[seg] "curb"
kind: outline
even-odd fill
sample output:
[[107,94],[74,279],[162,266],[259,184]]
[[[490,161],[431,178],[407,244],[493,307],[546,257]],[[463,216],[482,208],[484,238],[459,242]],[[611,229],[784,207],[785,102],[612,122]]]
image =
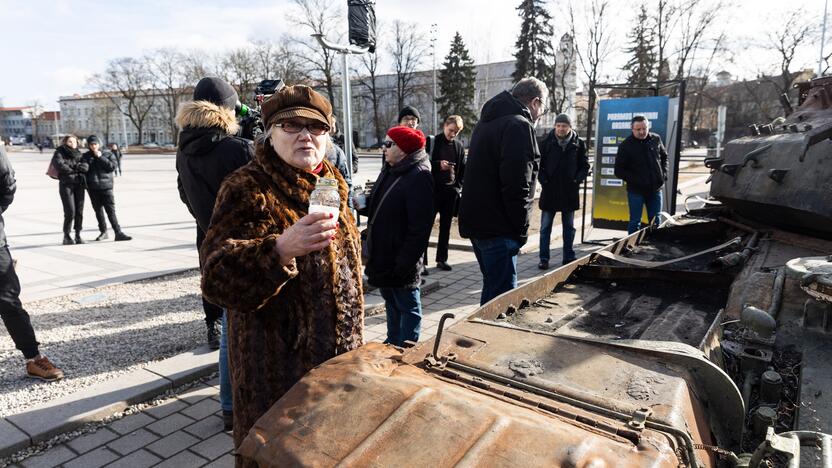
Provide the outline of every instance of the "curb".
[[27,447],[47,440],[54,436],[71,431],[88,423],[100,421],[135,404],[147,401],[164,392],[217,371],[218,351],[211,351],[205,346],[153,363],[124,375],[38,406],[24,412],[0,418],[0,457],[5,457]]

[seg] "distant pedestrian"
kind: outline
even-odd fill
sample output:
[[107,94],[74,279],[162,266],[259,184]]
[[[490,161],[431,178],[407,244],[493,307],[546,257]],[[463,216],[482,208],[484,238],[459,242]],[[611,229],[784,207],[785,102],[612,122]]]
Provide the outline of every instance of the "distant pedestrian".
[[615,175],[626,183],[627,197],[629,209],[628,233],[632,234],[640,229],[643,209],[646,208],[648,223],[654,224],[658,222],[658,216],[662,207],[662,188],[667,177],[667,161],[668,155],[659,135],[649,132],[650,124],[649,120],[643,115],[636,115],[631,120],[631,127],[632,135],[628,136],[619,146],[615,162]]
[[128,241],[133,238],[122,231],[116,215],[113,188],[113,174],[117,167],[117,160],[114,154],[109,151],[100,151],[100,141],[97,136],[92,135],[87,138],[88,151],[83,156],[83,161],[89,166],[86,175],[86,185],[96,217],[100,234],[95,240],[100,241],[108,238],[105,214],[109,220],[115,234],[114,241]]
[[[180,197],[196,221],[196,247],[200,250],[211,222],[216,198],[223,181],[228,175],[251,161],[254,153],[251,141],[237,136],[238,126],[234,111],[238,98],[236,91],[226,82],[218,78],[207,77],[200,80],[194,88],[193,101],[183,103],[178,110],[176,122],[180,130],[176,164],[178,175],[177,181]],[[220,401],[225,427],[230,429],[233,419],[233,411],[227,342],[227,319],[222,308],[210,302],[203,296],[202,301],[207,331],[207,341],[210,348],[219,350]],[[203,267],[200,256],[200,269]]]
[[122,173],[122,153],[117,143],[113,142],[109,144],[110,152],[115,156],[117,163],[115,174],[121,177]]
[[[64,236],[63,245],[81,244],[85,243],[81,237],[86,181],[86,173],[89,167],[87,163],[83,161],[81,153],[78,149],[78,138],[71,134],[63,137],[62,143],[56,150],[52,159],[52,165],[58,170],[59,184],[59,191],[62,203],[64,216],[63,229]],[[74,222],[75,240],[69,235]]]
[[451,271],[452,267],[447,263],[448,257],[448,250],[452,220],[457,215],[465,171],[465,151],[463,145],[456,137],[463,128],[463,119],[457,115],[451,115],[444,120],[442,132],[434,136],[432,145],[429,149],[429,156],[434,184],[434,212],[440,216],[438,239],[435,260],[438,268],[445,271]]
[[579,195],[580,184],[586,177],[590,168],[586,151],[586,144],[571,127],[571,120],[567,114],[559,114],[555,120],[555,127],[540,142],[540,170],[538,178],[542,187],[539,203],[541,219],[538,269],[549,269],[551,232],[556,212],[561,212],[563,249],[562,264],[567,264],[575,259],[573,244],[576,231],[574,227],[574,213],[580,208]]
[[422,255],[427,246],[435,215],[433,207],[433,182],[427,155],[424,150],[425,138],[421,131],[399,125],[388,130],[383,152],[387,164],[373,186],[373,192],[368,203],[368,224],[370,244],[370,258],[364,269],[370,284],[377,287],[385,301],[387,320],[387,338],[384,342],[403,347],[406,341],[417,342],[419,338],[422,314],[421,299],[421,288]]
[[23,307],[19,298],[20,290],[20,284],[6,240],[3,215],[13,201],[16,190],[16,183],[13,170],[4,148],[0,145],[0,315],[5,326],[15,345],[23,354],[26,361],[26,371],[28,376],[47,381],[53,381],[61,379],[65,376],[62,371],[51,363],[48,358],[39,352],[39,346],[28,314]]
[[534,133],[534,126],[539,117],[545,113],[549,92],[544,83],[536,78],[523,78],[509,91],[504,91],[484,104],[480,119],[471,136],[464,189],[460,203],[459,226],[461,236],[470,238],[483,276],[483,286],[480,301],[481,305],[517,286],[516,257],[527,239],[540,155]]

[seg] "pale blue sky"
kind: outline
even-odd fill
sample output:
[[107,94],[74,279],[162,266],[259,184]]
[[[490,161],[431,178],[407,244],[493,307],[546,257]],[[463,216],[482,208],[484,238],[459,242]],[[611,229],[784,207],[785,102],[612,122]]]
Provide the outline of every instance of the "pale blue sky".
[[[289,0],[257,0],[235,1],[203,0],[148,1],[100,0],[0,0],[0,98],[5,106],[26,105],[36,98],[45,104],[47,109],[57,109],[57,96],[92,91],[85,86],[88,75],[104,69],[108,60],[125,56],[140,56],[144,51],[162,47],[197,48],[215,52],[239,46],[253,38],[278,38],[288,30],[285,18]],[[515,9],[520,0],[377,0],[376,12],[380,21],[389,23],[396,19],[417,23],[426,33],[431,23],[439,24],[437,61],[441,63],[453,33],[459,30],[478,62],[510,59],[519,28],[519,21]],[[754,36],[755,30],[776,19],[780,2],[776,0],[734,0],[734,6],[719,26],[730,30],[735,47],[742,49],[741,41]],[[766,52],[758,50],[748,54],[739,53],[726,67],[735,74],[752,73]],[[624,19],[615,25],[623,48],[623,36],[630,26],[632,0],[613,0],[617,18]],[[788,4],[803,6],[815,22],[822,16],[824,0],[793,0]],[[801,63],[814,68],[817,64],[817,49],[813,48],[800,56]],[[559,35],[565,27],[565,17],[555,14],[555,24]],[[605,73],[615,76],[621,60],[613,60]],[[346,0],[333,0],[332,5],[346,5]],[[566,0],[550,0],[551,5],[565,4]],[[429,56],[423,64],[430,66]]]

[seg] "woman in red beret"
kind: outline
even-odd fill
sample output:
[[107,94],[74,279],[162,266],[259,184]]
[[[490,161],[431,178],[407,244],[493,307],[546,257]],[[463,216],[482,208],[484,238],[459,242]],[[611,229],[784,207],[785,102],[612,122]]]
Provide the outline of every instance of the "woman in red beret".
[[370,256],[365,269],[370,284],[378,287],[385,301],[388,333],[386,343],[404,347],[406,341],[417,342],[420,334],[421,310],[420,290],[422,265],[422,254],[426,249],[434,221],[433,200],[433,181],[430,164],[425,149],[425,137],[420,130],[400,126],[389,129],[382,149],[386,164],[375,183],[367,208]]

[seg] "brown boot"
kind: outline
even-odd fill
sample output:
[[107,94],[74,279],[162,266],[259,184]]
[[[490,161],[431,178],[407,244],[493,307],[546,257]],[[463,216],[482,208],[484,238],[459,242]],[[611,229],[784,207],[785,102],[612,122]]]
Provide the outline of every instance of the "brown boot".
[[36,378],[47,381],[56,381],[62,379],[64,376],[63,372],[52,364],[45,356],[40,355],[26,362],[26,368],[28,376],[32,378]]

